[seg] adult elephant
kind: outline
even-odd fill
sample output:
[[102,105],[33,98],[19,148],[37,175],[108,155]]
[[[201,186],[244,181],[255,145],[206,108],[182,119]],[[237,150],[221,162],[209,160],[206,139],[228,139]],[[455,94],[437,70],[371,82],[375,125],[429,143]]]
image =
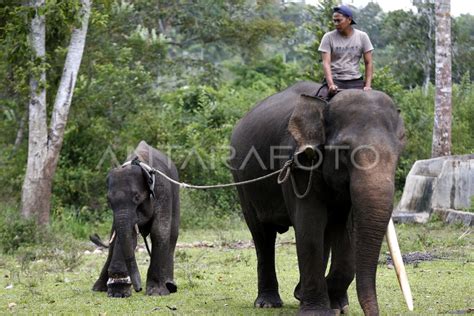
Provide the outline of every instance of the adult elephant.
[[178,174],[175,166],[168,157],[142,140],[133,153],[122,166],[110,171],[107,178],[108,200],[113,212],[112,240],[110,243],[108,256],[100,275],[93,287],[93,291],[107,291],[110,297],[127,297],[131,295],[131,284],[136,291],[141,291],[141,279],[134,253],[137,243],[138,234],[151,237],[151,258],[147,276],[146,295],[166,295],[178,291],[174,279],[174,253],[177,240],[180,216],[179,187],[160,176],[154,177],[153,168],[162,172],[173,179],[178,180]]
[[[243,181],[266,175],[275,170],[285,167],[277,182],[276,176],[238,187],[239,196],[245,219],[250,230],[255,244],[258,263],[258,295],[254,305],[258,307],[278,307],[282,306],[275,269],[275,240],[277,232],[283,233],[292,225],[295,231],[300,280],[295,289],[295,297],[300,300],[299,313],[304,314],[328,314],[348,311],[347,289],[356,274],[357,292],[359,301],[366,315],[377,315],[379,311],[376,293],[375,279],[378,259],[382,241],[392,212],[394,191],[394,175],[398,159],[404,144],[404,125],[395,105],[387,95],[378,91],[347,90],[339,93],[328,103],[309,96],[319,89],[320,85],[312,82],[301,82],[269,97],[254,107],[239,121],[232,134],[231,145],[234,151],[230,160],[234,181]],[[330,252],[331,259],[330,272],[324,277]],[[290,167],[285,163],[291,156],[294,162]]]

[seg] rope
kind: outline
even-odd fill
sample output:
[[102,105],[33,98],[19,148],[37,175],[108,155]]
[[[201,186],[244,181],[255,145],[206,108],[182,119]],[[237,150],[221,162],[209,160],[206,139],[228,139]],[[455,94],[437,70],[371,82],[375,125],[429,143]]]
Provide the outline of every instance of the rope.
[[314,168],[313,166],[310,170],[310,176],[309,174],[308,184],[306,190],[303,194],[301,194],[297,191],[297,187],[293,174],[290,174],[291,181],[294,193],[295,194],[297,198],[301,199],[305,198],[308,194],[312,185],[312,177]]
[[[177,181],[173,179],[161,171],[151,167],[146,164],[142,162],[139,162],[140,166],[146,169],[151,173],[158,173],[170,182],[180,186],[180,188],[201,189],[207,189],[222,188],[243,185],[260,181],[264,179],[268,178],[280,173],[286,169],[290,170],[289,168],[293,162],[292,158],[285,163],[283,167],[269,174],[256,178],[239,182],[229,183],[225,184],[209,185],[195,185],[189,184],[182,182]],[[123,167],[132,163],[130,161],[123,164],[122,167]],[[284,181],[278,183],[285,182],[289,175],[284,176]],[[287,170],[287,175],[289,172]]]
[[[307,189],[303,194],[297,193],[296,184],[293,176],[291,173],[291,167],[294,162],[293,158],[286,161],[282,168],[271,173],[260,177],[244,181],[232,183],[212,185],[193,185],[182,182],[178,182],[159,170],[151,167],[145,163],[140,161],[136,158],[123,164],[122,167],[133,164],[137,164],[148,172],[153,175],[157,172],[159,174],[172,183],[179,185],[181,188],[204,189],[221,188],[242,185],[257,182],[275,175],[279,174],[277,178],[277,183],[281,184],[287,181],[289,176],[291,179],[293,190],[296,196],[300,199],[306,197],[309,192],[312,185],[312,177],[314,168],[314,164],[310,170],[310,174]],[[151,252],[145,235],[142,235],[149,256],[151,257]],[[115,239],[115,229],[109,243],[109,244]],[[135,225],[136,232],[139,233],[138,225]],[[153,186],[154,184],[154,177],[153,179]],[[280,177],[284,174],[283,178]]]
[[[277,183],[281,184],[287,181],[290,176],[291,179],[293,190],[298,199],[302,199],[306,197],[309,193],[312,185],[312,179],[314,167],[314,163],[311,168],[307,187],[304,193],[300,194],[297,190],[297,186],[292,173],[291,172],[291,168],[294,162],[294,157],[286,161],[282,168],[271,173],[260,177],[248,180],[237,182],[224,184],[210,185],[195,185],[189,184],[182,182],[177,181],[173,179],[161,171],[151,167],[145,163],[135,159],[133,161],[129,161],[123,164],[122,167],[125,167],[126,165],[138,163],[140,167],[146,170],[151,174],[159,173],[159,174],[172,183],[180,186],[180,188],[201,189],[206,189],[223,188],[227,187],[243,185],[260,181],[273,176],[279,174],[277,178]],[[146,244],[146,238],[145,241]]]
[[[281,171],[277,179],[277,183],[280,184],[286,182],[291,172],[291,165],[293,164],[294,160],[294,158],[291,158],[291,159],[286,162],[285,162],[284,166],[280,169]],[[281,180],[281,175],[284,174],[285,174],[284,178],[282,179]],[[286,173],[282,172],[286,169]]]
[[144,240],[145,245],[148,253],[150,257],[152,256],[151,253],[147,240],[146,236],[144,235],[142,235],[142,236]]

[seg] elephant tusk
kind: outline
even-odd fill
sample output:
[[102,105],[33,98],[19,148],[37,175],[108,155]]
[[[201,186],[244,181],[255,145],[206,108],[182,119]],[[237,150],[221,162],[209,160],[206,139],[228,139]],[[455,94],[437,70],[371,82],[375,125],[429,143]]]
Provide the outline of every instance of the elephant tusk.
[[139,230],[138,224],[135,224],[134,228],[136,232],[137,235],[140,233]]
[[116,236],[116,231],[114,230],[111,237],[110,237],[109,241],[108,245],[109,243],[109,247],[111,245],[114,240]]
[[386,236],[389,250],[392,258],[399,283],[409,311],[413,311],[413,300],[411,291],[407,275],[400,250],[395,230],[394,224],[392,219],[390,219],[387,229]]

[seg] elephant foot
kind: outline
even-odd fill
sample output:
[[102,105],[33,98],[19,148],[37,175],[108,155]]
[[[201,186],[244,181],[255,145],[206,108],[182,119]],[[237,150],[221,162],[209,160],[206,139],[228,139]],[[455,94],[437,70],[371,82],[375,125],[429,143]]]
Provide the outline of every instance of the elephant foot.
[[165,284],[166,288],[168,289],[170,293],[176,293],[177,291],[177,286],[175,282],[173,281],[167,281]]
[[254,306],[260,308],[279,308],[283,306],[283,303],[277,291],[273,292],[267,292],[259,294],[256,300],[255,301]]
[[107,293],[109,297],[120,298],[130,297],[132,293],[131,290],[131,282],[130,277],[126,276],[128,277],[109,277],[109,278],[107,282]]
[[300,292],[301,284],[300,281],[295,288],[294,291],[294,297],[299,301],[301,301],[301,296]]
[[149,281],[147,285],[147,287],[146,294],[152,296],[162,296],[169,295],[169,294],[177,292],[177,286],[175,282],[173,281],[168,281],[163,285],[157,284]]
[[336,309],[319,308],[315,309],[304,307],[300,307],[299,311],[298,312],[298,316],[326,316],[341,315],[340,310]]
[[119,298],[123,298],[130,297],[132,293],[131,288],[131,284],[109,284],[108,287],[107,291],[108,297]]
[[343,314],[348,314],[349,312],[349,307],[348,296],[346,292],[344,295],[337,297],[339,296],[332,296],[330,295],[331,308],[333,309],[338,310]]
[[92,288],[93,291],[102,292],[106,292],[108,288],[107,287],[106,282],[100,279],[98,279],[94,284]]
[[157,287],[147,287],[146,294],[150,296],[165,296],[170,294],[170,291],[164,286],[160,286],[162,287],[155,286]]

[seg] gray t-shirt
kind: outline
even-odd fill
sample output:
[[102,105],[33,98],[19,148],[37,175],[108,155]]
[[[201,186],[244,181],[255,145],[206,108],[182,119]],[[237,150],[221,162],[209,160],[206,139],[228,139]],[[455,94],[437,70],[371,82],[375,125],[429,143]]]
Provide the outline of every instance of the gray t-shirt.
[[322,39],[318,50],[321,52],[326,52],[331,54],[331,71],[334,79],[343,80],[348,80],[357,79],[361,77],[359,69],[359,63],[363,54],[374,49],[367,34],[364,32],[353,28],[353,34],[349,37],[345,37],[339,34],[338,30],[334,30],[325,34]]

